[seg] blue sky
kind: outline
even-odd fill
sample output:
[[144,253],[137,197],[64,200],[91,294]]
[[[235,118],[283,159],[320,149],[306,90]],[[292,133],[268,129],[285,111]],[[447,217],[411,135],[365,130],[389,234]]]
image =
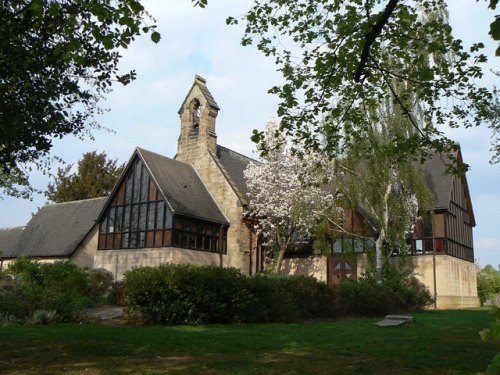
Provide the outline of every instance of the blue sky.
[[[253,128],[263,129],[267,121],[275,116],[277,99],[266,93],[268,89],[282,80],[271,58],[266,58],[253,47],[241,47],[242,27],[225,26],[225,17],[242,15],[252,3],[247,0],[210,0],[207,9],[192,8],[190,0],[162,1],[149,1],[143,2],[157,22],[163,40],[156,46],[146,38],[140,38],[127,50],[123,51],[122,70],[135,69],[139,78],[127,87],[116,87],[102,105],[111,110],[97,119],[101,124],[114,132],[99,131],[94,133],[95,140],[81,140],[71,137],[55,142],[53,152],[69,163],[75,163],[85,151],[105,150],[109,157],[126,163],[136,145],[171,157],[175,155],[179,128],[178,110],[196,74],[205,76],[208,86],[221,108],[217,121],[218,143],[255,158],[250,137]],[[464,159],[471,167],[468,178],[477,224],[474,233],[475,257],[482,266],[489,263],[496,266],[500,263],[500,165],[489,166],[490,132],[485,127],[472,129],[444,130],[461,143]],[[450,0],[450,14],[455,36],[463,40],[465,47],[480,40],[486,44],[486,53],[490,59],[489,68],[498,70],[500,59],[494,57],[495,44],[488,35],[489,24],[493,19],[495,12],[488,10],[486,1],[464,0]],[[0,202],[0,227],[12,227],[26,224],[37,209],[45,204],[46,198],[41,194],[30,201],[8,198]],[[35,171],[32,176],[32,182],[38,189],[46,189],[50,178]],[[489,72],[483,82],[487,85],[500,84],[500,79]]]

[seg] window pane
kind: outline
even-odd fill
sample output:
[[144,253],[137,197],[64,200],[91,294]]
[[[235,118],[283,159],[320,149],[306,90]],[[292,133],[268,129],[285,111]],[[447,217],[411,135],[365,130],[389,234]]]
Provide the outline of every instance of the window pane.
[[138,160],[135,166],[134,175],[133,196],[133,203],[138,203],[140,198],[140,193],[141,175],[142,163]]
[[196,248],[202,250],[203,248],[203,240],[204,236],[202,235],[197,235]]
[[156,228],[158,229],[162,229],[164,224],[164,219],[163,221],[164,213],[164,206],[165,206],[164,202],[159,202],[158,205],[158,209],[156,223]]
[[144,231],[146,229],[147,213],[147,204],[141,204],[140,206],[139,225],[139,229],[140,231]]
[[210,237],[206,236],[204,236],[204,240],[203,249],[208,251],[209,249],[210,251],[210,244],[211,240]]
[[131,206],[126,206],[124,209],[124,218],[123,231],[129,231],[130,229],[130,220]]
[[149,203],[148,219],[147,224],[147,229],[150,230],[154,230],[155,218],[156,207],[156,203]]
[[180,232],[178,231],[173,231],[173,237],[172,242],[173,246],[180,246]]
[[149,190],[149,174],[145,166],[143,169],[143,173],[141,187],[141,202],[143,202],[147,201],[148,194]]
[[362,253],[363,251],[363,240],[358,238],[354,239],[354,251],[357,253]]
[[[424,233],[424,237],[432,237],[432,218],[430,214],[424,216],[424,229],[423,227]],[[428,251],[427,248],[426,251]]]
[[187,248],[188,246],[188,234],[184,232],[181,232],[181,247]]
[[117,207],[116,216],[116,229],[114,229],[118,232],[122,232],[123,230],[122,221],[123,223],[123,207]]
[[133,205],[132,208],[131,227],[131,231],[137,231],[138,226],[138,222],[139,206],[137,205]]
[[171,211],[167,208],[166,209],[166,217],[165,228],[172,228],[172,224],[173,218]]
[[133,248],[137,247],[137,232],[133,232],[129,234],[131,235],[130,236],[129,247]]
[[102,218],[100,224],[100,233],[105,233],[106,231],[107,219],[107,215],[105,214]]
[[133,176],[131,172],[127,178],[125,193],[125,204],[130,204],[132,201],[132,192]]
[[417,254],[421,254],[423,251],[423,241],[421,240],[416,240],[415,243],[415,251]]
[[342,239],[337,239],[333,241],[332,247],[333,253],[341,253],[342,251]]
[[122,236],[122,247],[125,248],[129,248],[129,233],[124,233]]
[[194,234],[190,234],[189,237],[189,248],[194,249],[196,249],[196,235]]
[[433,247],[432,240],[430,239],[424,241],[424,251],[427,253],[432,253],[433,251]]
[[144,232],[139,232],[139,236],[138,247],[145,247],[146,243],[146,233]]
[[108,233],[112,233],[114,232],[115,222],[115,207],[111,207],[108,212],[108,226],[107,231]]

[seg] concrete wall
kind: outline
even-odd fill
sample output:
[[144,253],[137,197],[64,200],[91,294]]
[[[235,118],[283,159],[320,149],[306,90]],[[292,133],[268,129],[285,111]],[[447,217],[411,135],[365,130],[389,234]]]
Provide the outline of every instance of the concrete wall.
[[[470,262],[447,255],[436,255],[436,273],[437,307],[440,309],[478,307],[480,303],[478,298],[477,289],[476,266]],[[428,287],[431,294],[434,294],[433,259],[432,255],[422,255],[413,257],[412,258],[414,265],[414,272],[417,278],[421,281]]]
[[323,256],[311,256],[313,257],[301,258],[288,258],[284,259],[282,264],[281,273],[288,275],[299,275],[312,276],[316,278],[317,280],[325,282],[327,281],[327,257]]
[[116,280],[123,280],[124,273],[135,268],[150,266],[152,267],[164,264],[176,264],[187,263],[199,265],[216,265],[225,264],[226,256],[214,253],[185,249],[168,247],[162,248],[131,249],[109,250],[97,250],[94,259],[94,268],[102,268],[112,272]]

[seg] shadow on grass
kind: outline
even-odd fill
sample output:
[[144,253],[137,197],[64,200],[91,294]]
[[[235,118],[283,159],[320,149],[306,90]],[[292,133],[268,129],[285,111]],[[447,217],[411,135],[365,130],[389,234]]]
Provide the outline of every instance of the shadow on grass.
[[416,324],[396,328],[382,329],[372,324],[379,319],[352,319],[328,323],[233,325],[222,325],[190,327],[108,327],[89,325],[72,325],[9,327],[0,328],[0,374],[67,374],[119,374],[123,373],[154,374],[158,373],[189,374],[253,374],[258,373],[279,374],[283,373],[302,374],[473,374],[484,369],[496,352],[494,345],[481,342],[477,332],[488,326],[492,319],[485,311],[464,310],[460,311],[431,311],[415,315]]

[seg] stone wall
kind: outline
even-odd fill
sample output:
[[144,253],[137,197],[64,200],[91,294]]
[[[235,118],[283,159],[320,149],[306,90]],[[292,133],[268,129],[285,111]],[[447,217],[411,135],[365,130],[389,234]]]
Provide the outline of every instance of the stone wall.
[[167,247],[163,248],[158,248],[107,250],[98,250],[95,255],[94,264],[94,268],[103,268],[113,273],[115,280],[122,280],[126,272],[135,268],[150,266],[151,267],[158,266],[162,264],[179,264],[186,263],[200,265],[213,265],[217,266],[224,265],[226,256],[221,254],[178,248]]
[[[441,309],[456,308],[477,307],[480,305],[477,292],[476,266],[470,262],[447,255],[446,254],[436,255],[436,278],[437,300],[437,308]],[[419,255],[412,258],[414,265],[414,272],[417,278],[423,282],[428,288],[432,295],[434,294],[433,255]]]
[[[215,122],[217,115],[217,110],[211,107],[198,85],[193,85],[180,112],[181,129],[178,144],[176,159],[189,164],[193,166],[217,204],[230,223],[227,235],[227,260],[223,265],[239,269],[244,273],[249,273],[248,257],[249,247],[247,242],[242,239],[242,229],[241,220],[243,209],[238,196],[228,180],[217,160],[216,153],[216,145]],[[193,131],[192,116],[189,106],[195,98],[201,102],[202,108],[198,132]]]
[[327,281],[327,257],[323,256],[311,256],[313,257],[301,258],[284,258],[281,269],[281,273],[288,275],[299,275],[312,276],[316,278],[317,280],[325,282]]
[[97,247],[98,237],[98,224],[95,224],[93,228],[89,232],[71,256],[70,261],[75,264],[79,267],[85,267],[94,268],[94,259]]

